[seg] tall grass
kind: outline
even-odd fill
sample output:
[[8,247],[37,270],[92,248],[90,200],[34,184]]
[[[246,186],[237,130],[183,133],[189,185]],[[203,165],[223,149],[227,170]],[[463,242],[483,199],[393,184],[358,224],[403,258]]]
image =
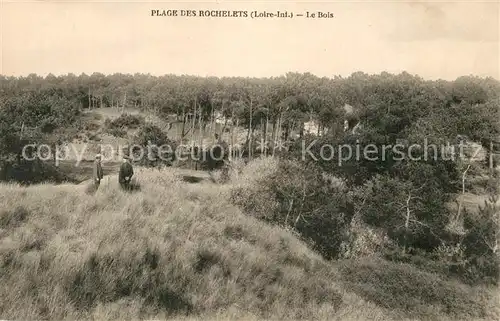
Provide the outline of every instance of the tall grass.
[[[244,214],[229,201],[230,191],[235,188],[252,188],[252,178],[274,171],[274,160],[264,159],[241,168],[237,179],[233,174],[229,184],[221,185],[204,182],[197,184],[184,183],[177,170],[172,168],[166,171],[137,169],[135,174],[140,190],[127,192],[120,189],[116,177],[106,176],[99,189],[92,194],[85,193],[86,185],[56,185],[44,184],[24,187],[14,184],[0,184],[0,319],[38,320],[42,319],[71,320],[80,319],[133,320],[142,319],[215,320],[313,319],[320,320],[400,320],[406,317],[395,306],[385,305],[363,291],[365,285],[377,289],[386,297],[391,297],[391,290],[384,290],[385,284],[370,281],[370,271],[357,274],[324,260],[289,232]],[[430,319],[453,320],[457,315],[438,310]],[[414,277],[406,278],[402,273],[401,280],[409,280],[405,287],[429,285],[424,283],[412,284]],[[387,270],[395,267],[392,262],[380,267]],[[438,302],[450,291],[442,290]],[[411,293],[401,299],[411,300]],[[407,314],[415,320],[419,315]],[[474,314],[486,318],[489,314]]]
[[173,315],[198,315],[231,309],[258,317],[301,318],[334,314],[342,300],[329,281],[327,265],[304,245],[286,232],[245,216],[222,197],[221,191],[201,185],[194,186],[180,182],[176,175],[150,170],[139,170],[136,175],[141,179],[141,192],[123,192],[114,181],[104,181],[94,195],[85,194],[86,185],[41,185],[26,187],[5,184],[0,187],[0,202],[4,205],[1,220],[0,267],[0,317],[10,319],[41,319],[122,318],[130,312],[134,319]]

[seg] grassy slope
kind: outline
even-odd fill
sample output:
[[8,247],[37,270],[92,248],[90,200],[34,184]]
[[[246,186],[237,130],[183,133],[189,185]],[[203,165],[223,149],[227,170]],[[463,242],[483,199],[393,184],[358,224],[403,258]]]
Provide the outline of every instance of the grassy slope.
[[230,308],[265,317],[271,313],[283,317],[299,317],[316,313],[330,315],[339,301],[339,296],[329,283],[329,270],[324,262],[290,234],[244,216],[221,197],[221,190],[210,188],[202,184],[195,186],[179,182],[170,174],[157,175],[156,171],[138,171],[143,182],[142,190],[133,194],[127,194],[119,190],[113,180],[106,184],[93,196],[85,194],[85,186],[62,185],[56,186],[42,185],[23,188],[12,185],[3,185],[0,189],[0,201],[3,205],[0,253],[1,259],[0,309],[2,318],[16,319],[111,318],[122,318],[129,313],[134,317],[161,316],[168,311],[175,312],[188,310],[195,314],[199,313],[216,312],[219,308]]
[[[150,170],[137,170],[142,190],[131,194],[120,191],[114,179],[106,180],[94,196],[85,194],[86,185],[42,185],[27,187],[0,185],[0,202],[3,206],[0,215],[0,318],[7,319],[116,319],[160,318],[189,312],[189,319],[211,317],[215,319],[250,319],[277,318],[281,319],[380,320],[401,319],[402,314],[392,305],[382,308],[368,301],[377,301],[365,293],[373,272],[367,271],[368,277],[337,268],[324,261],[290,233],[244,215],[226,200],[231,185],[221,186],[208,183],[188,184],[179,181],[177,170],[161,172]],[[446,319],[441,308],[432,316]],[[391,296],[391,287],[383,291],[384,295]]]

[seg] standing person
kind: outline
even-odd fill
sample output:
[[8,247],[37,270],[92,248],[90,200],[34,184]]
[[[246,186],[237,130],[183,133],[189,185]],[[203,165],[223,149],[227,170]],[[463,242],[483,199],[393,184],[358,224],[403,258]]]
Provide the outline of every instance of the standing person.
[[127,156],[123,156],[123,161],[120,167],[119,176],[119,183],[120,185],[123,189],[128,190],[131,179],[134,173],[133,168]]
[[103,171],[101,163],[101,156],[102,155],[98,154],[95,156],[95,160],[93,168],[93,178],[95,189],[96,190],[97,190],[103,177]]
[[209,171],[215,170],[221,168],[223,164],[224,164],[223,159],[227,158],[227,154],[225,148],[225,142],[220,138],[219,134],[215,133],[215,135],[214,133],[215,141],[208,151],[207,159],[208,167]]

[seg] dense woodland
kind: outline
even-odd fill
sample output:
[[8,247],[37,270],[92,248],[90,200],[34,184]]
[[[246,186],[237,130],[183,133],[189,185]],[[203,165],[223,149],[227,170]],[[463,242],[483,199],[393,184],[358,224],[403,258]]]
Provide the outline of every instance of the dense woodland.
[[[75,121],[75,111],[103,107],[120,107],[131,106],[156,113],[160,117],[175,114],[186,122],[190,113],[200,117],[208,124],[216,111],[235,121],[239,119],[240,125],[255,128],[267,123],[280,124],[285,133],[297,127],[305,120],[313,119],[319,122],[320,127],[331,129],[344,121],[341,107],[345,104],[353,105],[359,117],[371,122],[388,123],[392,128],[383,129],[395,133],[416,126],[415,121],[423,117],[434,117],[433,113],[443,116],[442,109],[455,118],[466,111],[468,106],[476,106],[471,113],[487,108],[494,109],[500,90],[500,83],[492,78],[462,77],[452,81],[425,81],[419,77],[404,73],[397,75],[388,74],[372,75],[357,72],[348,77],[320,78],[310,74],[289,73],[285,76],[264,79],[256,78],[209,78],[169,75],[158,77],[141,74],[130,75],[118,74],[106,76],[99,73],[76,76],[72,74],[56,77],[50,74],[44,78],[33,74],[26,77],[0,77],[0,96],[8,114],[18,107],[23,110],[11,125],[20,127],[19,120],[25,121],[25,125],[37,126],[46,132],[58,127],[59,122],[66,123]],[[462,128],[448,128],[445,134],[449,136],[459,133],[469,135],[471,139],[488,138],[492,129],[484,128],[488,123],[475,118],[470,124],[457,123],[452,126],[466,126]],[[473,121],[483,123],[479,129]],[[459,114],[456,109],[463,110]]]
[[[427,140],[436,144],[458,144],[461,140],[480,142],[488,154],[484,163],[472,165],[465,160],[451,160],[441,157],[436,160],[396,161],[390,153],[385,161],[351,160],[339,167],[336,161],[301,160],[299,144],[282,154],[279,171],[262,181],[259,189],[234,191],[233,201],[252,215],[293,230],[327,258],[336,258],[352,255],[356,236],[352,225],[358,222],[376,230],[382,230],[389,240],[376,250],[392,260],[415,261],[421,268],[456,276],[467,282],[498,282],[499,251],[498,210],[495,206],[498,183],[497,172],[489,168],[492,143],[500,140],[500,84],[497,80],[467,76],[451,81],[429,81],[407,73],[370,75],[358,71],[348,77],[320,78],[310,74],[291,73],[277,78],[209,78],[169,75],[158,77],[141,74],[87,75],[0,77],[0,154],[3,170],[19,161],[20,146],[29,141],[58,144],[73,138],[70,129],[79,130],[81,112],[100,107],[133,107],[156,114],[159,118],[170,119],[174,113],[187,132],[192,125],[190,115],[195,115],[200,127],[211,124],[217,111],[248,131],[248,144],[258,130],[267,137],[287,139],[293,130],[299,131],[305,121],[314,120],[328,133],[320,137],[320,143],[362,145],[370,144],[387,145],[403,140],[409,145]],[[475,175],[484,178],[485,192],[492,194],[492,200],[476,214],[470,215],[459,205],[457,210],[451,210],[446,206],[471,183],[467,178]],[[350,124],[361,123],[362,127],[356,134],[343,130],[346,117]],[[153,140],[162,132],[145,126]],[[344,104],[352,105],[354,113],[345,115]],[[26,127],[33,131],[30,136],[22,137]],[[272,196],[269,206],[258,205]],[[305,135],[304,140],[309,141],[316,137]],[[341,180],[341,184],[333,184],[331,179]]]
[[72,138],[64,136],[69,131],[59,130],[66,125],[78,123],[78,113],[84,110],[100,107],[134,107],[151,112],[164,118],[174,114],[182,125],[182,136],[186,136],[193,125],[204,128],[214,120],[216,114],[222,114],[234,124],[248,128],[247,143],[254,137],[253,133],[258,127],[265,137],[288,139],[292,130],[299,132],[304,121],[313,120],[317,122],[321,132],[328,130],[334,135],[341,134],[345,117],[342,106],[348,104],[354,107],[355,113],[348,116],[351,125],[361,120],[382,135],[388,134],[388,140],[403,139],[415,132],[439,132],[442,139],[455,139],[459,133],[473,140],[481,140],[486,146],[489,140],[495,137],[498,126],[495,122],[500,85],[497,80],[472,77],[462,77],[452,81],[425,81],[419,77],[404,73],[397,75],[388,74],[372,75],[357,72],[348,77],[320,78],[310,74],[289,73],[285,76],[264,79],[256,78],[207,78],[169,75],[158,77],[141,74],[130,75],[118,74],[106,76],[99,73],[76,76],[72,74],[56,77],[50,74],[44,78],[33,74],[26,77],[0,77],[0,102],[3,106],[1,115],[3,136],[4,153],[13,147],[9,140],[16,140],[21,132],[35,131],[31,136],[44,140],[64,141]]

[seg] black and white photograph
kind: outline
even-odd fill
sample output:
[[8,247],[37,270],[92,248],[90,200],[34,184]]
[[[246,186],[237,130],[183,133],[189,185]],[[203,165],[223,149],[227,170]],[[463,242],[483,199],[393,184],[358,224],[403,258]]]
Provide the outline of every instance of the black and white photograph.
[[0,320],[87,320],[262,321],[266,320],[399,321],[494,321],[500,319],[500,1],[346,1],[272,1],[0,0]]

